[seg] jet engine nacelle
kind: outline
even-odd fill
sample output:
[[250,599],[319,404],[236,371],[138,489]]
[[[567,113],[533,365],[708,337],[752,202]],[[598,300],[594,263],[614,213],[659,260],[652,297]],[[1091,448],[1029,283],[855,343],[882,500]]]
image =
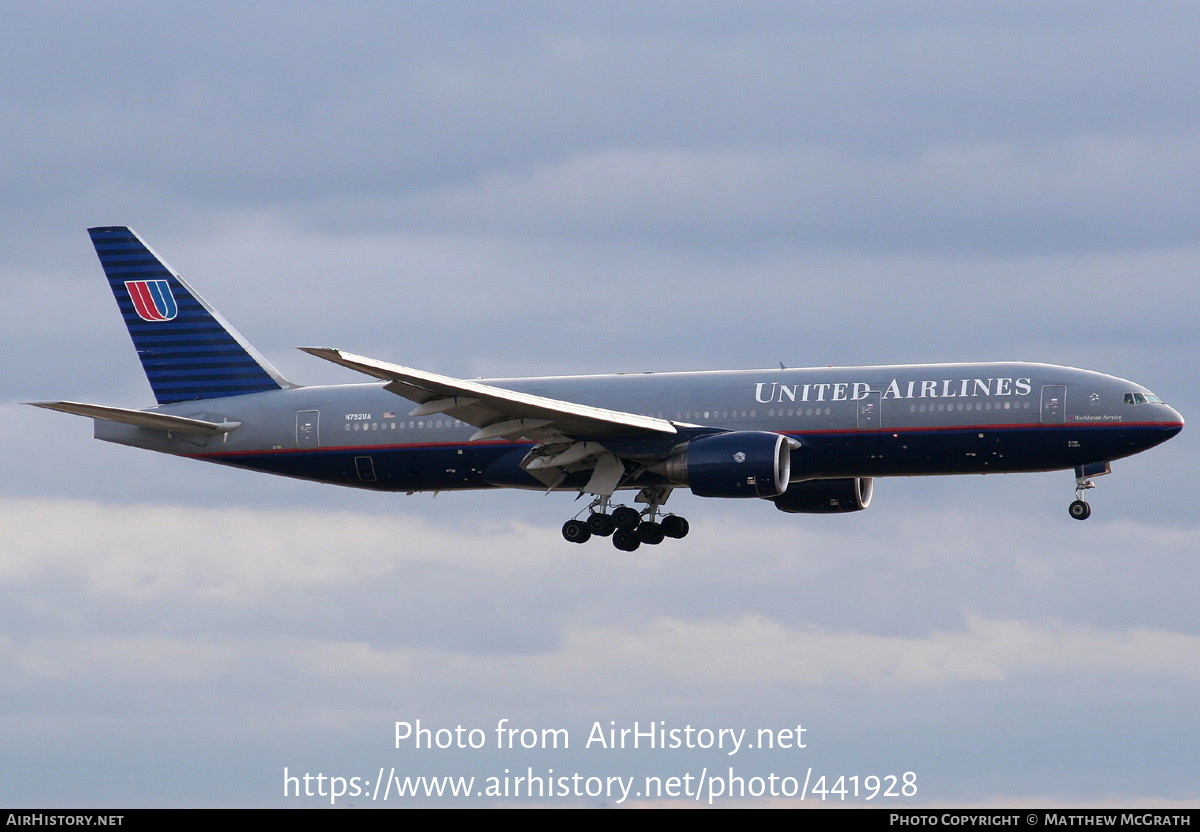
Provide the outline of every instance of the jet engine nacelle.
[[771,499],[778,509],[788,513],[833,513],[859,511],[869,506],[873,493],[873,478],[843,478],[824,480],[807,480],[791,484],[784,493]]
[[688,486],[695,495],[708,497],[750,497],[771,498],[784,493],[787,488],[791,469],[790,445],[788,439],[780,434],[756,431],[735,431],[705,436],[690,441],[672,453],[665,463],[665,474],[671,482]]

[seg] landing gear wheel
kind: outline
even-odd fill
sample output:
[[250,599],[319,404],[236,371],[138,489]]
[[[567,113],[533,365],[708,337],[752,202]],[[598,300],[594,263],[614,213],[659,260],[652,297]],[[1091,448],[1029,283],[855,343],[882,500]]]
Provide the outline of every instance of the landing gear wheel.
[[1069,512],[1071,517],[1078,520],[1085,520],[1089,518],[1091,513],[1091,509],[1089,504],[1081,500],[1074,500],[1069,507]]
[[665,536],[662,526],[659,523],[647,521],[640,524],[636,530],[636,534],[641,542],[651,545],[656,545],[662,542]]
[[570,520],[565,522],[562,528],[562,534],[565,540],[574,543],[584,543],[591,537],[592,533],[589,529],[587,524],[579,520]]
[[632,531],[638,524],[641,517],[639,512],[631,507],[621,506],[613,510],[611,514],[611,518],[617,529]]
[[587,527],[593,535],[604,537],[610,536],[614,533],[616,526],[609,515],[598,512],[591,513],[586,522]]
[[663,534],[667,537],[675,539],[679,539],[685,537],[688,533],[690,527],[688,522],[685,518],[675,515],[668,515],[662,519],[660,524]]
[[640,547],[641,542],[637,535],[634,531],[627,529],[618,529],[613,535],[613,543],[616,548],[620,550],[630,552],[634,551]]

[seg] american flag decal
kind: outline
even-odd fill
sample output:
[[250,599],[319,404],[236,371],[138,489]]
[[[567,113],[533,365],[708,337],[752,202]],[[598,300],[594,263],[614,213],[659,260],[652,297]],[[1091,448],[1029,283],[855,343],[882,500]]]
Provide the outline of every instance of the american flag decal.
[[124,284],[134,305],[135,310],[142,320],[154,322],[171,321],[178,313],[178,308],[167,281],[162,279],[144,280],[125,281]]

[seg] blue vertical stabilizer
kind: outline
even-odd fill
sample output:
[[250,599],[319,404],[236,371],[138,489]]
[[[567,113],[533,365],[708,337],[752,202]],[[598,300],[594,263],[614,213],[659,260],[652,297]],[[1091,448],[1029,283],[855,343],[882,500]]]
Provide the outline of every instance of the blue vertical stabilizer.
[[229,396],[294,387],[257,352],[128,227],[97,227],[88,230],[158,404]]

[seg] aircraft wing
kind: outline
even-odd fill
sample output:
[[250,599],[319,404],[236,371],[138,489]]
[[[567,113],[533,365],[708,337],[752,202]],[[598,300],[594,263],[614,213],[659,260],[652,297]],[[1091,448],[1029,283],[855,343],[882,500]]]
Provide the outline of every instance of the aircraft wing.
[[556,435],[582,438],[601,439],[647,432],[670,435],[677,432],[675,426],[668,420],[631,413],[611,410],[514,391],[477,382],[454,378],[380,361],[326,347],[300,347],[304,352],[389,382],[384,389],[418,404],[410,415],[419,416],[443,413],[479,428],[471,440],[525,437],[543,440]]

